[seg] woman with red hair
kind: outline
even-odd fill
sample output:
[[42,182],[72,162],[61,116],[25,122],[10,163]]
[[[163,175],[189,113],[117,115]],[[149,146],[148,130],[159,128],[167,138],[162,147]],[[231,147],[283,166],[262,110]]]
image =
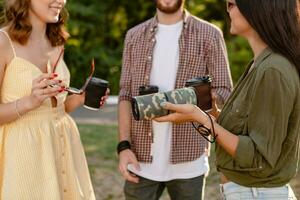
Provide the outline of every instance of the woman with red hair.
[[84,101],[84,95],[74,95],[68,96],[64,89],[69,85],[70,74],[62,58],[62,50],[68,36],[64,26],[67,14],[64,7],[67,0],[7,0],[5,7],[5,23],[0,32],[0,195],[0,199],[11,200],[48,200],[67,200],[94,200],[95,198],[85,157],[78,130],[75,123],[67,113],[82,105]]

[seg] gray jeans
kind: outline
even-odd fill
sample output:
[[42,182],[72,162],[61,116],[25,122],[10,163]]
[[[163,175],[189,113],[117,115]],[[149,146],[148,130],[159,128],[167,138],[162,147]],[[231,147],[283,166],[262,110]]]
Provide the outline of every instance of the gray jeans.
[[139,176],[139,183],[137,184],[126,181],[125,183],[124,190],[126,200],[158,200],[162,194],[165,188],[167,188],[169,195],[172,200],[203,200],[204,195],[204,191],[205,181],[204,175],[189,179],[177,179],[165,182],[161,182],[153,181]]

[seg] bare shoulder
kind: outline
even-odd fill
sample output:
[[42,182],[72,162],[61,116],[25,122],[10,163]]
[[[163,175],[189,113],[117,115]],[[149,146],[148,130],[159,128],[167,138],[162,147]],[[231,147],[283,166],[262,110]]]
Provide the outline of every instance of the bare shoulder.
[[9,40],[6,35],[2,32],[0,30],[0,51],[7,50],[8,47],[9,49],[10,45]]
[[[11,45],[9,41],[9,39],[4,33],[0,31],[0,62],[3,62],[3,59],[5,59],[9,57],[9,53],[10,53],[9,49],[11,49]],[[2,29],[0,30],[4,30],[6,29]]]
[[11,48],[10,45],[9,39],[7,37],[3,32],[0,32],[0,81],[1,83],[4,75],[4,73],[5,69],[8,62],[9,53],[10,53],[9,49]]

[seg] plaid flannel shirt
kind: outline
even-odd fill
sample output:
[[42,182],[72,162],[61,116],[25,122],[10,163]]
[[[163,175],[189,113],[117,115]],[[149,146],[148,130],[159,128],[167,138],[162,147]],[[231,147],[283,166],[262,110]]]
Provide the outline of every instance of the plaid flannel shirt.
[[[186,81],[192,78],[209,74],[212,78],[212,89],[225,100],[228,98],[232,89],[232,82],[228,63],[227,52],[222,33],[217,27],[203,20],[199,19],[185,11],[183,21],[183,29],[179,41],[179,47],[180,55],[175,88],[179,88],[184,87]],[[152,68],[153,52],[156,40],[155,36],[157,29],[157,18],[155,17],[129,30],[126,35],[123,54],[123,61],[120,85],[119,101],[131,101],[133,96],[137,96],[139,87],[145,85],[149,85],[151,68]],[[207,141],[195,131],[190,123],[179,124],[173,124],[170,162],[174,164],[192,161],[200,157],[208,146]],[[135,121],[132,116],[131,123],[131,141],[132,149],[140,162],[148,163],[152,162],[151,149],[151,145],[153,138],[151,121]]]

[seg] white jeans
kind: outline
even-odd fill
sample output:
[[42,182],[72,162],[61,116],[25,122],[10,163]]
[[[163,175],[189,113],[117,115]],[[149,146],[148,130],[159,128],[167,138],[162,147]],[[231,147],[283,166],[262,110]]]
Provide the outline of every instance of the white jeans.
[[225,184],[221,184],[220,187],[221,195],[223,200],[297,200],[292,189],[291,189],[290,185],[286,185],[281,187],[265,188],[245,187],[232,182],[229,182]]

